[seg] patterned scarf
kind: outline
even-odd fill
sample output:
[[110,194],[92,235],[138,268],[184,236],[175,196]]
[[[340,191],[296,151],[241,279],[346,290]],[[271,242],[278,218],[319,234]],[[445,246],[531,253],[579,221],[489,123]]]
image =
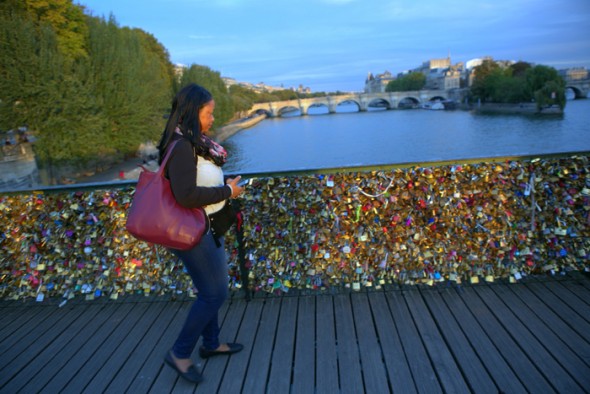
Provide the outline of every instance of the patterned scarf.
[[[222,167],[226,163],[227,159],[227,152],[222,146],[203,134],[202,133],[200,144],[194,144],[195,152],[196,154],[205,158],[211,161],[217,165],[217,166]],[[175,132],[178,134],[183,135],[179,127],[176,127]]]
[[195,148],[198,155],[202,156],[211,161],[215,163],[217,166],[222,167],[226,163],[227,157],[227,152],[222,146],[203,134],[201,137],[201,144],[198,144]]

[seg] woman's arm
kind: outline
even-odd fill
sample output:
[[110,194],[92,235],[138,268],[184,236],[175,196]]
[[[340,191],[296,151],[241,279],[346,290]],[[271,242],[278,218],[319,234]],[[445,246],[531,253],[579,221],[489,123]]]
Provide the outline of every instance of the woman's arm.
[[176,144],[167,164],[167,173],[170,181],[172,192],[179,204],[187,208],[194,208],[212,204],[225,200],[231,197],[232,189],[227,185],[216,187],[200,187],[196,186],[196,164],[192,147],[189,141],[181,139]]

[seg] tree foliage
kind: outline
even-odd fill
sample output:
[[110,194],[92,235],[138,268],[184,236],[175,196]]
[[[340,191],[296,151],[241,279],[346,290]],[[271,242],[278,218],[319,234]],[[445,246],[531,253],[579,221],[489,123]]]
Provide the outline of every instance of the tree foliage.
[[32,20],[36,22],[40,25],[44,23],[49,24],[56,35],[59,49],[62,54],[67,57],[73,59],[86,56],[87,52],[85,47],[88,30],[86,23],[86,18],[81,7],[73,4],[71,0],[24,0],[25,7]]
[[162,49],[155,52],[149,52],[150,44],[145,34],[126,28],[119,28],[113,18],[107,21],[101,19],[89,18],[90,35],[89,44],[91,55],[89,61],[90,75],[93,80],[98,110],[108,122],[104,133],[109,142],[110,154],[117,153],[127,156],[134,154],[139,144],[147,140],[156,140],[163,127],[162,112],[169,102],[170,73],[168,69],[161,63]]
[[421,90],[425,86],[426,80],[425,75],[419,72],[413,72],[406,75],[401,76],[389,82],[386,87],[386,92],[411,91]]
[[[49,176],[48,182],[55,182],[59,176],[57,168],[78,168],[134,155],[140,143],[157,139],[164,125],[162,114],[170,102],[172,71],[166,50],[150,35],[137,29],[120,28],[113,19],[107,21],[84,15],[80,6],[73,5],[71,1],[7,0],[0,5],[0,124],[0,128],[5,130],[26,125],[38,135],[35,150],[39,165]],[[81,14],[84,26],[80,27]]]
[[554,68],[541,65],[534,66],[525,62],[518,62],[506,67],[502,67],[497,63],[491,60],[486,60],[474,69],[474,80],[470,92],[472,99],[479,100],[483,102],[506,103],[518,103],[535,101],[538,108],[554,105],[558,105],[562,110],[565,106],[565,83]]
[[195,83],[201,85],[211,93],[216,103],[215,111],[214,115],[215,119],[213,127],[216,128],[229,121],[234,117],[235,110],[234,103],[224,82],[219,72],[211,70],[210,67],[194,64],[184,70],[181,76],[179,89],[191,83]]

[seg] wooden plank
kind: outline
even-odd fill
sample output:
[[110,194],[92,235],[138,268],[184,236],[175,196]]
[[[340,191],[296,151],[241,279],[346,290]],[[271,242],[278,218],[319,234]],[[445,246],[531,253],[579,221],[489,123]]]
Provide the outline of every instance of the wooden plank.
[[[522,302],[532,309],[538,318],[542,320],[555,334],[559,336],[562,341],[584,361],[587,366],[590,366],[590,344],[586,341],[574,330],[549,308],[524,285],[512,285],[508,287],[516,297],[522,300]],[[513,297],[506,296],[506,300],[512,301]]]
[[[173,333],[164,341],[161,342],[166,344],[161,346],[160,352],[163,358],[151,360],[150,368],[145,373],[147,378],[142,382],[145,386],[149,381],[149,377],[153,375],[153,384],[149,386],[149,391],[153,393],[170,392],[178,393],[185,392],[193,392],[195,389],[195,385],[179,377],[177,372],[168,366],[163,364],[163,360],[165,355],[172,347],[177,336],[181,329],[192,306],[195,301],[186,302],[186,306],[181,313],[177,314],[168,332]],[[235,329],[232,325],[231,319],[228,320],[228,311],[230,307],[236,309],[235,304],[230,301],[225,301],[217,313],[220,329],[220,337],[222,342],[231,342],[235,336]],[[210,387],[212,384],[218,386],[225,366],[225,360],[214,360],[220,362],[224,362],[219,375],[209,374],[205,375],[205,381],[198,386],[204,385]],[[202,340],[200,337],[191,357],[195,365],[202,373],[205,363],[198,355],[199,349]],[[244,309],[243,305],[235,316],[239,318],[237,324],[239,325]],[[156,366],[162,367],[158,373],[152,372]],[[141,392],[148,392],[147,388]],[[228,341],[222,338],[230,338]],[[135,390],[136,386],[131,386]]]
[[[117,308],[112,303],[110,306],[100,305],[91,305],[85,308],[84,313],[58,337],[41,353],[23,369],[19,373],[16,378],[20,380],[22,384],[19,386],[5,386],[8,391],[16,392],[26,387],[33,391],[46,385],[68,362],[73,357],[81,350],[84,345],[96,332],[108,318]],[[43,370],[43,374],[38,373],[39,370]],[[28,381],[24,377],[28,377]]]
[[[316,317],[316,299],[319,297],[311,296],[304,296],[298,298],[298,309],[296,327],[296,337],[295,354],[293,368],[293,375],[292,394],[305,394],[314,392],[315,388],[315,376],[316,366],[315,361],[316,341],[315,337]],[[331,318],[331,316],[320,316],[321,319]]]
[[[569,287],[569,282],[567,287],[562,283],[552,281],[544,283],[545,287],[558,297],[565,303],[573,308],[580,316],[583,319],[588,323],[590,323],[590,305],[585,302],[583,298],[578,297],[576,294],[571,291]],[[590,291],[586,295],[590,294]]]
[[[160,383],[164,382],[163,390],[167,387],[165,382],[171,382],[173,386],[171,393],[178,394],[186,393],[187,394],[195,392],[195,384],[187,381],[179,377],[174,384],[174,379],[160,380]],[[227,331],[221,331],[227,316],[227,312],[229,308],[230,302],[224,302],[218,312],[218,323],[220,327],[220,342],[232,342],[236,335],[235,332],[227,335]],[[198,339],[198,340],[194,350],[191,356],[191,358],[195,360],[195,364],[197,368],[201,368],[202,372],[205,364],[207,363],[198,356],[198,350],[202,343],[202,337]],[[175,340],[181,328],[180,326],[171,339]],[[221,369],[222,372],[227,360],[216,360],[224,365]],[[219,375],[214,384],[218,386],[222,375]],[[169,366],[165,366],[166,373],[173,370]],[[226,336],[233,339],[228,341],[223,340]],[[186,313],[181,320],[183,324],[186,318]],[[206,381],[211,382],[211,378],[210,375]],[[174,371],[173,374],[177,374]]]
[[[478,393],[498,393],[498,388],[490,376],[465,334],[444,302],[440,293],[430,290],[423,290],[421,293],[430,312],[448,346],[449,351],[453,354],[468,384],[471,391]],[[433,330],[437,327],[428,327],[427,329]],[[442,290],[447,293],[452,290]],[[430,326],[435,323],[429,323]]]
[[158,358],[163,359],[165,351],[156,352],[157,344],[165,333],[175,315],[180,307],[180,303],[165,303],[161,312],[156,318],[154,322],[135,348],[129,355],[126,361],[118,371],[105,390],[106,393],[117,393],[124,392],[128,389],[146,361],[151,358]]
[[[317,296],[316,303],[316,317],[315,315],[316,328],[315,376],[316,388],[317,392],[328,393],[338,391],[339,385],[338,365],[339,357],[337,350],[337,341],[335,325],[335,321],[334,300],[332,296],[326,295]],[[307,375],[301,377],[304,379],[314,380],[314,370],[308,367]],[[339,347],[343,344],[338,344]]]
[[419,291],[409,291],[405,293],[407,305],[422,339],[439,380],[443,388],[446,392],[461,393],[465,393],[469,392],[469,388],[462,375],[461,372],[448,348],[448,346],[438,329],[423,301]]
[[266,392],[271,393],[288,393],[291,385],[291,377],[295,347],[297,316],[297,297],[287,296],[282,298],[281,306],[274,346],[272,354],[271,367]]
[[[539,341],[536,345],[547,350],[552,357],[549,359],[555,359],[559,367],[557,371],[551,372],[558,376],[548,377],[561,381],[568,380],[567,376],[561,374],[565,373],[575,380],[580,387],[590,387],[590,368],[586,366],[580,357],[579,357],[537,316],[537,312],[517,297],[505,286],[497,285],[485,290],[488,292],[491,291],[504,302],[504,304],[513,314],[519,318],[522,325],[528,329],[523,331],[522,335],[526,335],[527,331],[531,333]],[[538,366],[542,363],[535,362]],[[559,388],[559,384],[553,383]],[[502,313],[502,309],[497,312]],[[564,369],[560,372],[561,367]]]
[[[219,388],[224,377],[229,360],[235,356],[223,357],[212,358],[206,361],[206,362],[199,358],[198,359],[204,366],[202,370],[204,377],[204,381],[197,386],[196,393],[206,393],[219,392]],[[225,318],[220,328],[220,341],[225,342],[236,342],[241,340],[237,340],[239,331],[246,314],[249,310],[247,309],[248,303],[241,300],[237,300],[229,303]],[[245,347],[244,352],[249,353],[252,345],[251,343],[243,343]]]
[[352,302],[354,320],[357,336],[365,392],[374,393],[380,393],[391,392],[392,390],[388,383],[387,376],[383,359],[383,350],[378,340],[378,336],[375,327],[374,320],[379,319],[379,316],[373,317],[366,292],[365,293],[352,294],[350,298]]
[[577,275],[573,278],[575,282],[587,290],[590,290],[590,271],[586,271]]
[[[577,382],[570,376],[566,370],[560,363],[562,361],[567,361],[569,366],[573,363],[569,358],[564,356],[558,362],[541,342],[549,338],[543,338],[543,334],[551,335],[548,329],[542,330],[544,324],[539,321],[540,326],[534,327],[528,327],[524,325],[510,308],[509,309],[489,286],[477,286],[476,291],[482,299],[489,307],[498,320],[506,329],[531,360],[534,360],[536,366],[558,392],[581,392],[581,388]],[[520,309],[517,313],[522,314],[526,313],[526,309]],[[565,353],[566,348],[563,345],[561,350]],[[517,300],[513,299],[511,303],[514,304]],[[555,336],[551,337],[558,340]],[[575,355],[571,355],[576,359]],[[530,331],[531,328],[535,331]]]
[[109,356],[93,378],[89,382],[88,386],[83,390],[86,392],[103,392],[111,381],[116,375],[126,361],[128,355],[132,352],[160,314],[166,303],[151,303],[145,312],[129,332],[120,345],[114,348],[114,352]]
[[130,379],[129,387],[133,388],[133,391],[139,393],[147,393],[158,378],[161,382],[165,382],[165,387],[169,391],[176,381],[178,376],[172,369],[164,364],[164,359],[166,352],[170,350],[177,335],[180,331],[193,301],[169,301],[164,309],[170,309],[176,311],[171,317],[168,325],[156,344],[151,355],[146,360],[137,374],[134,379]]
[[[254,299],[248,302],[242,323],[238,331],[237,342],[244,344],[245,348],[242,352],[232,355],[229,359],[225,373],[220,386],[219,392],[226,393],[234,393],[241,392],[251,353],[265,300],[258,299]],[[259,360],[252,360],[252,363],[255,363]]]
[[107,319],[102,325],[98,326],[96,331],[86,339],[83,346],[70,357],[65,365],[57,372],[49,376],[50,380],[43,388],[45,392],[52,393],[62,392],[63,388],[92,357],[98,348],[104,341],[116,328],[120,322],[132,310],[133,304],[112,304],[114,310],[111,314],[107,314],[108,309],[102,310]]
[[402,390],[406,393],[416,393],[415,385],[403,349],[396,325],[393,319],[383,292],[369,292],[368,297],[374,318],[374,322],[382,351],[385,364],[388,374],[388,380],[391,386],[390,391],[396,392]]
[[405,301],[405,292],[392,291],[386,295],[394,321],[400,323],[397,324],[398,330],[405,354],[417,388],[418,392],[431,393],[441,393],[442,389],[436,375],[423,343]]
[[442,292],[438,295],[443,300],[462,330],[494,381],[500,392],[513,393],[524,393],[528,392],[520,381],[518,377],[507,363],[474,316],[459,296],[455,290]]
[[347,294],[338,294],[334,296],[334,310],[336,326],[337,351],[338,357],[338,364],[340,375],[340,392],[345,393],[357,393],[361,390],[366,391],[364,387],[361,370],[361,363],[357,339],[357,335],[352,314],[351,295]]
[[[590,305],[590,280],[581,280],[583,281],[578,280],[576,281],[572,280],[564,283],[560,282],[562,286],[577,296],[580,301],[585,303],[586,305]],[[587,283],[587,286],[583,285]]]
[[[185,322],[188,315],[197,299],[191,297],[174,317],[169,332],[172,335],[167,335],[165,339],[161,337],[160,352],[161,356],[149,360],[149,367],[144,369],[146,378],[140,382],[144,387],[148,386],[151,393],[171,392],[172,393],[194,392],[195,388],[195,384],[187,381],[178,376],[177,372],[169,366],[164,364],[164,358],[167,352],[172,348],[177,337]],[[203,370],[204,362],[197,356],[202,339],[199,338],[191,356],[197,369]],[[222,305],[217,314],[219,324],[221,326],[230,303],[227,301]],[[142,392],[149,392],[147,388]],[[131,386],[135,390],[136,386]],[[148,385],[151,381],[152,385]]]
[[534,392],[546,393],[555,391],[551,385],[539,371],[534,364],[521,349],[518,344],[496,318],[490,309],[494,309],[496,305],[487,305],[481,300],[473,287],[465,287],[460,294],[463,300],[488,336],[498,349],[527,389]]
[[[171,389],[170,393],[179,394],[185,393],[192,394],[195,390],[195,384],[187,381],[179,377],[177,373],[172,370],[169,366],[165,365],[161,373],[165,376],[171,373],[172,377],[167,379],[158,379],[157,384],[152,387],[152,392],[160,392],[164,391],[168,392]],[[198,355],[200,347],[202,343],[202,338],[199,338],[191,356],[194,361],[196,367],[203,371],[205,363]],[[226,317],[230,302],[224,302],[217,314],[217,317],[220,328],[222,327]],[[170,339],[170,344],[166,350],[161,354],[163,355],[172,347],[177,334],[179,333],[186,318],[187,314],[183,314],[180,319],[182,323]],[[153,390],[161,384],[161,389]],[[221,339],[224,333],[220,331],[220,337]],[[230,337],[235,339],[235,333]],[[219,381],[215,384],[219,385]]]
[[[75,376],[64,386],[63,391],[73,393],[81,393],[86,387],[91,380],[107,361],[112,353],[123,343],[129,331],[131,331],[136,323],[147,310],[151,304],[145,303],[141,304],[132,304],[132,307],[127,315],[119,318],[120,320],[111,319],[112,323],[115,327],[111,334],[102,341],[96,345],[96,350],[84,365],[80,368]],[[97,340],[102,338],[96,337]]]
[[0,343],[7,337],[11,335],[18,327],[22,326],[23,322],[36,316],[40,315],[44,312],[50,313],[54,307],[37,305],[26,306],[28,307],[18,306],[6,307],[0,309]]
[[[45,307],[24,307],[16,309],[16,315],[11,314],[11,319],[5,322],[0,332],[0,354],[4,354],[8,352],[11,347],[20,342],[29,335],[29,333],[36,329],[40,321],[44,321],[49,316],[54,313],[54,307]],[[0,370],[4,365],[0,360]]]
[[[224,303],[218,312],[218,321],[220,328],[220,342],[233,342],[233,338],[235,338],[237,329],[231,332],[223,329],[231,302],[224,302]],[[182,379],[178,379],[172,389],[171,393],[175,394],[190,393],[192,394],[195,390],[195,385]],[[219,375],[215,375],[214,380],[213,377],[208,375],[205,377],[206,383],[213,384],[218,387],[223,374],[223,371],[227,363],[223,358],[213,359],[213,362],[217,361],[221,366]],[[210,361],[202,360],[198,354],[198,350],[202,343],[202,338],[199,339],[191,357],[195,360],[197,368],[201,368],[202,373],[204,368]],[[241,317],[246,306],[244,306],[240,315]],[[221,338],[231,338],[229,341]]]
[[274,341],[277,333],[277,323],[280,309],[281,299],[277,297],[270,297],[265,302],[256,337],[252,348],[252,352],[242,391],[246,393],[263,393],[267,384],[268,376],[270,372]]
[[21,341],[10,348],[10,352],[4,353],[0,362],[2,366],[0,373],[0,388],[4,386],[16,374],[30,363],[56,338],[71,325],[75,323],[77,317],[83,313],[83,308],[72,308],[65,310],[59,310],[54,314],[49,315],[45,320],[39,323],[26,339]]
[[527,287],[563,321],[588,342],[590,342],[590,326],[586,320],[580,316],[574,308],[567,304],[553,293],[546,288],[542,283],[528,283]]

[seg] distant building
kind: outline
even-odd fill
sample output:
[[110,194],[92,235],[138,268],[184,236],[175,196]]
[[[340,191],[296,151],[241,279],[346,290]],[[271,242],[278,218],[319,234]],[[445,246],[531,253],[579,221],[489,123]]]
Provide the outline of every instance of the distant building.
[[464,68],[463,63],[459,63],[453,66],[451,63],[451,58],[450,57],[439,59],[431,59],[425,62],[419,67],[413,70],[415,72],[420,72],[425,75],[426,79],[425,89],[434,90],[446,90],[460,88],[461,84],[461,78]]
[[367,93],[380,93],[385,92],[386,87],[389,82],[395,79],[389,71],[385,71],[384,73],[374,76],[370,71],[365,81],[365,85],[364,92]]
[[589,78],[589,72],[586,68],[580,67],[576,68],[572,68],[563,70],[559,70],[559,73],[564,79],[572,81],[573,80],[584,80]]
[[310,88],[306,87],[304,88],[301,84],[297,90],[293,88],[286,88],[282,85],[278,87],[274,86],[267,85],[263,82],[261,82],[254,84],[247,82],[238,82],[236,79],[227,77],[221,77],[224,83],[228,89],[233,85],[237,85],[253,91],[257,93],[270,92],[278,91],[283,90],[291,90],[299,92],[307,93],[312,92]]
[[226,87],[228,88],[234,85],[239,85],[239,83],[233,78],[224,77],[220,78],[222,79]]
[[300,84],[296,91],[298,93],[309,94],[311,93],[311,89],[308,87],[304,87],[304,86]]
[[178,63],[174,65],[174,73],[175,77],[179,80],[181,77],[184,71],[187,67],[188,66]]

